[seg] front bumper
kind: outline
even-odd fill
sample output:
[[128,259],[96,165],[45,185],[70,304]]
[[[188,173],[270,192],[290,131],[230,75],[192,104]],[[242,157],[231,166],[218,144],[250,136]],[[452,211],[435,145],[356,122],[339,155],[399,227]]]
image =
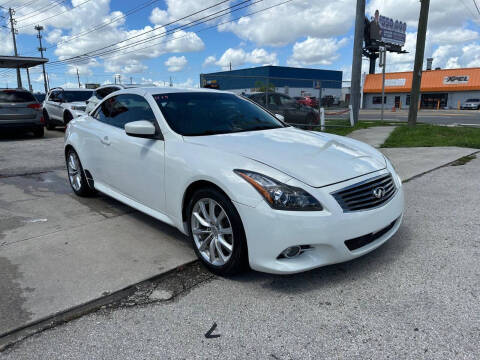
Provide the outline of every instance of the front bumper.
[[[369,210],[345,213],[335,199],[329,194],[345,187],[387,172],[389,170],[383,170],[376,173],[338,184],[322,188],[312,188],[300,185],[320,201],[324,207],[324,211],[312,212],[290,211],[279,211],[271,209],[264,200],[256,208],[236,203],[237,208],[242,219],[247,239],[250,265],[252,269],[264,272],[282,274],[296,273],[331,264],[347,261],[363,255],[375,249],[392,237],[401,225],[404,207],[404,197],[400,179],[393,173],[394,178],[397,188],[396,194],[383,206]],[[371,234],[386,228],[393,223],[392,227],[373,241],[355,250],[350,251],[345,244],[345,241]],[[293,258],[278,258],[279,254],[287,248],[296,245],[301,246],[309,245],[311,249]],[[288,182],[293,185],[299,185]]]

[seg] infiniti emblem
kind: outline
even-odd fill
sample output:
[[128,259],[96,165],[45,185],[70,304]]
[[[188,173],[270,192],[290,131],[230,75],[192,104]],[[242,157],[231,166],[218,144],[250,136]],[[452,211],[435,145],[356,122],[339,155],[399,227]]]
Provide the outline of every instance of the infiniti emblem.
[[380,199],[384,197],[386,192],[384,188],[382,187],[378,187],[373,190],[373,195],[378,199]]

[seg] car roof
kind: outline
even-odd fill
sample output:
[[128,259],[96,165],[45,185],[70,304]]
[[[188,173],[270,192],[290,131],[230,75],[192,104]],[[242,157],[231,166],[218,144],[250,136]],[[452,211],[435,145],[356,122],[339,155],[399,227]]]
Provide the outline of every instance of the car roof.
[[225,91],[221,91],[213,89],[197,88],[191,88],[187,89],[183,88],[167,87],[157,87],[154,86],[150,87],[139,87],[124,89],[115,92],[116,95],[123,93],[133,93],[143,95],[149,94],[154,95],[172,93],[194,93],[198,92],[207,93],[215,93],[235,94],[231,92]]

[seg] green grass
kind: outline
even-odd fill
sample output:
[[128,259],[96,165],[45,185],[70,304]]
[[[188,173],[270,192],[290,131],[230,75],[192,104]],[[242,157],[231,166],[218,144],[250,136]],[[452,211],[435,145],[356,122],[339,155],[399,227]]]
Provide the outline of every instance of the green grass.
[[473,160],[476,159],[476,155],[470,155],[463,157],[457,160],[450,165],[452,166],[460,166],[464,165]]
[[480,128],[462,127],[450,127],[422,124],[418,124],[414,127],[409,127],[405,125],[398,126],[392,133],[382,146],[387,148],[398,147],[428,147],[451,146],[475,148],[480,148]]
[[[347,135],[355,130],[364,129],[374,126],[382,126],[397,125],[396,123],[381,121],[361,121],[357,123],[354,127],[351,127],[349,120],[341,119],[326,119],[326,125],[325,132],[343,136]],[[313,130],[320,131],[320,127],[318,127]]]

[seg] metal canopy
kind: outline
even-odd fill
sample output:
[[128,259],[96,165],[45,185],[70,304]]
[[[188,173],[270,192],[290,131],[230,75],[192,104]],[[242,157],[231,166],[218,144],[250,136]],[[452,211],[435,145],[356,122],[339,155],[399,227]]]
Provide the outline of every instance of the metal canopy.
[[48,62],[48,59],[45,58],[33,57],[11,56],[0,56],[0,68],[28,68],[43,64]]

